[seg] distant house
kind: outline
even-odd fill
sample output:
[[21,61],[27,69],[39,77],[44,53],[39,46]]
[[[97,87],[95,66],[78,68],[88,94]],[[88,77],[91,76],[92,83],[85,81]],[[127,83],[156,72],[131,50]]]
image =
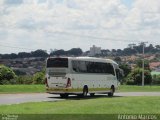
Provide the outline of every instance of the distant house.
[[149,64],[150,68],[150,69],[155,70],[160,69],[160,62],[152,62]]

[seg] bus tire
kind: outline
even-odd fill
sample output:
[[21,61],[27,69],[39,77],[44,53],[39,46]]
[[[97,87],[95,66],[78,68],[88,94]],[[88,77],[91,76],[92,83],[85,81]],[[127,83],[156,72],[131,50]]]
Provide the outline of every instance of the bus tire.
[[90,95],[92,98],[95,94],[96,93],[90,93]]
[[68,98],[68,94],[60,94],[60,97],[63,98]]
[[88,87],[86,86],[84,86],[83,91],[83,95],[82,93],[83,97],[87,97],[88,91]]
[[112,97],[114,94],[115,90],[114,86],[111,86],[110,92],[108,94],[109,97]]
[[82,98],[83,96],[83,94],[77,94],[78,98]]

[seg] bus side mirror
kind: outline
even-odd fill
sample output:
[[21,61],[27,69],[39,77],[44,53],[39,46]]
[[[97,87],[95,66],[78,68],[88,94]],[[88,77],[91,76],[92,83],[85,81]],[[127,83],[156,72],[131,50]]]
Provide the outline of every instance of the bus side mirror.
[[120,81],[121,81],[124,76],[124,73],[122,69],[116,69],[117,80]]

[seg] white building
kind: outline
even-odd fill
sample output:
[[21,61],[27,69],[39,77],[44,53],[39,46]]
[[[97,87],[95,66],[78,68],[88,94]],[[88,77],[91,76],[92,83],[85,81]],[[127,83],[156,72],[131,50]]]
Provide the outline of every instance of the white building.
[[94,56],[98,54],[101,54],[101,47],[96,47],[94,44],[91,48],[90,46],[90,51],[89,55],[92,56]]

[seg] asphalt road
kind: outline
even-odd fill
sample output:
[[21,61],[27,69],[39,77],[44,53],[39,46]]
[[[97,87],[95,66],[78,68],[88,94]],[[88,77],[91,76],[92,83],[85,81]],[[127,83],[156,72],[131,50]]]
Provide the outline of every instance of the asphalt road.
[[[46,93],[25,93],[23,94],[0,94],[0,105],[7,104],[7,105],[10,104],[16,104],[28,102],[34,102],[49,101],[53,101],[66,100],[61,98],[60,97],[59,95],[55,95]],[[120,93],[115,93],[114,96],[115,97],[132,96],[160,96],[160,92],[118,92]],[[88,96],[87,99],[95,99],[101,97],[106,97],[106,95],[105,94],[101,95],[103,94],[98,94],[93,97]],[[82,99],[75,96],[72,95],[71,97],[70,95],[68,99],[78,100]]]
[[59,98],[61,97],[57,96],[59,95],[55,95],[44,93],[26,93],[22,94],[0,94],[0,105],[3,104],[16,104],[28,102],[34,102],[49,101],[55,101],[64,100]]

